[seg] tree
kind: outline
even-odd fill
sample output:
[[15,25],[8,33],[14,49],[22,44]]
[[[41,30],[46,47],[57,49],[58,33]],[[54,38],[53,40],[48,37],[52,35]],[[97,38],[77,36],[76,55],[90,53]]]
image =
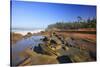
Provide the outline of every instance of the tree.
[[79,23],[80,22],[82,21],[82,17],[80,16],[77,17]]
[[73,29],[86,28],[96,28],[96,18],[91,19],[89,18],[86,20],[82,21],[82,17],[78,16],[77,19],[78,17],[78,21],[74,22],[58,22],[54,24],[48,25],[48,29],[56,28],[59,29]]

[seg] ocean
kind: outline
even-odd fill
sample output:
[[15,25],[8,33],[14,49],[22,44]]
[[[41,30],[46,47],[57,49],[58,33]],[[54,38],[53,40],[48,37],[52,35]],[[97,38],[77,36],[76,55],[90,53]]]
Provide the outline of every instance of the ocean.
[[12,29],[11,32],[19,33],[23,35],[25,35],[29,32],[33,33],[37,33],[43,31],[45,31],[45,29]]

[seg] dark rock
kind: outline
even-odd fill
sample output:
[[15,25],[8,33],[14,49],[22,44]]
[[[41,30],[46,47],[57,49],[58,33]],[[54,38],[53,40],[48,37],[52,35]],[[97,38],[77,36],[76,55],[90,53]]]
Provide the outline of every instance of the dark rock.
[[23,37],[26,38],[31,37],[33,34],[30,32],[29,32]]
[[49,38],[45,36],[43,39],[44,43],[46,41],[49,41]]
[[59,62],[60,63],[72,63],[71,59],[67,56],[66,55],[62,55],[64,56],[57,57],[57,59]]
[[96,52],[89,51],[89,54],[91,57],[92,58],[96,61]]
[[63,45],[62,49],[66,50],[66,49]]
[[39,45],[34,47],[34,50],[35,52],[43,54],[43,50],[41,46],[39,46],[42,44],[39,44]]
[[54,40],[50,40],[50,43],[52,44],[56,44],[58,43]]

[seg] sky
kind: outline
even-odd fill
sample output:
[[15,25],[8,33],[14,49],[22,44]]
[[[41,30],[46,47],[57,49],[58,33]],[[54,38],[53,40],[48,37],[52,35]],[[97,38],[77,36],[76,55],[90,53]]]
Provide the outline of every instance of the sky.
[[11,8],[11,12],[12,24],[12,28],[45,28],[50,24],[54,24],[54,23],[62,21],[67,22],[77,21],[77,16],[81,16],[84,19],[96,17],[96,8],[95,6],[83,5],[66,4],[64,4],[50,3],[36,2],[20,1],[12,1]]

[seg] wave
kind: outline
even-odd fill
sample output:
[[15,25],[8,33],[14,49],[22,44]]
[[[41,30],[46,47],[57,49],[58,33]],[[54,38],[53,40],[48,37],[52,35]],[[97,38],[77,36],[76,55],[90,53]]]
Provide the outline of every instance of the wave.
[[23,29],[25,30],[19,29],[12,29],[11,32],[19,33],[23,35],[25,35],[29,32],[34,33],[38,33],[42,31],[45,31],[45,29]]

